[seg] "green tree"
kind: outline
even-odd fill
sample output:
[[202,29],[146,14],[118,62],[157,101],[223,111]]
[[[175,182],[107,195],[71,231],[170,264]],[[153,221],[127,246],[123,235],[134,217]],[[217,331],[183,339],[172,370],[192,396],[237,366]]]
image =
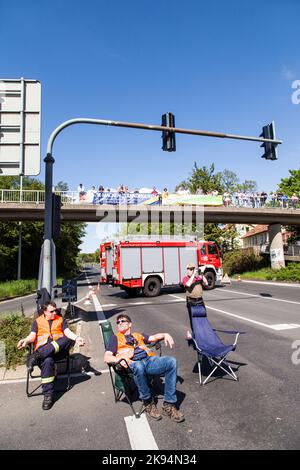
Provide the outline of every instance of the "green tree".
[[300,167],[299,169],[293,170],[289,169],[290,176],[286,178],[282,178],[280,183],[278,185],[278,189],[289,196],[292,196],[295,192],[299,198],[300,194]]
[[69,188],[68,183],[61,181],[59,181],[55,186],[55,191],[69,191]]
[[[300,199],[300,168],[295,170],[289,169],[290,176],[286,178],[282,178],[278,186],[278,190],[284,193],[290,197],[295,193]],[[292,232],[292,236],[289,239],[289,243],[293,243],[300,240],[300,226],[288,226],[287,229]]]
[[239,181],[239,179],[235,172],[232,171],[227,169],[224,169],[221,173],[221,183],[224,188],[224,190],[231,192],[235,192]]
[[236,185],[236,187],[235,191],[239,190],[240,191],[248,193],[256,192],[257,190],[257,182],[254,180],[245,180],[245,181],[241,183]]
[[[58,275],[65,276],[70,275],[75,273],[77,268],[77,256],[84,232],[86,224],[80,223],[61,223],[61,236],[56,242],[56,247],[57,269]],[[40,222],[22,222],[22,278],[37,278],[39,266],[39,260],[41,248],[43,241],[44,224]],[[19,237],[19,222],[0,222],[0,281],[16,279],[17,275],[17,264]],[[20,189],[20,177],[10,176],[0,176],[0,189]],[[23,177],[23,189],[41,190],[44,189],[44,184],[35,178]],[[60,187],[67,187],[67,183],[59,182]]]
[[[20,188],[21,178],[18,176],[0,176],[0,189],[15,189],[19,190]],[[29,177],[23,177],[22,182],[23,189],[42,190],[44,189],[44,185],[42,182],[35,178]]]
[[195,161],[194,164],[191,175],[187,180],[181,182],[180,185],[176,186],[175,190],[177,190],[180,186],[186,189],[189,189],[192,194],[196,193],[198,189],[201,189],[205,195],[212,190],[216,190],[220,193],[224,192],[224,187],[222,183],[222,174],[219,172],[215,174],[215,167],[213,162],[209,168],[205,166],[199,168]]

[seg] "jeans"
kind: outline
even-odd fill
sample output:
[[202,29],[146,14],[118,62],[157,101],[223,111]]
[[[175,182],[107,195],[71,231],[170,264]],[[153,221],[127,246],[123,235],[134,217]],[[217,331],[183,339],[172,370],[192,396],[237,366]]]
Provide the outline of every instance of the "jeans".
[[130,367],[133,372],[134,381],[138,389],[140,400],[147,400],[151,398],[151,393],[148,381],[148,375],[165,375],[164,399],[166,402],[173,403],[177,403],[176,391],[177,369],[177,362],[175,358],[170,356],[165,356],[161,357],[157,356],[148,356],[148,357],[131,363]]

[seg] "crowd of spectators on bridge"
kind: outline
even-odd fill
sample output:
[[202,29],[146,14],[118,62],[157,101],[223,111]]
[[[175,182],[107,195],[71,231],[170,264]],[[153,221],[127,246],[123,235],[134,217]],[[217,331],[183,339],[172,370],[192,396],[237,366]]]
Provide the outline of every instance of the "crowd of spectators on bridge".
[[[180,186],[176,191],[169,193],[167,186],[161,191],[154,186],[150,188],[145,187],[129,190],[128,186],[121,184],[116,188],[105,187],[99,184],[98,189],[94,186],[87,190],[81,182],[77,189],[79,201],[97,204],[118,204],[120,203],[137,204],[147,199],[157,197],[158,203],[162,203],[162,199],[174,194],[183,196],[192,194],[189,189]],[[300,207],[300,194],[293,193],[291,197],[280,191],[268,193],[264,191],[250,192],[237,191],[233,192],[225,191],[222,195],[215,190],[204,193],[202,189],[198,189],[195,195],[212,196],[222,196],[223,205],[226,207],[232,206],[236,207],[253,208],[272,207],[291,208],[295,209]]]

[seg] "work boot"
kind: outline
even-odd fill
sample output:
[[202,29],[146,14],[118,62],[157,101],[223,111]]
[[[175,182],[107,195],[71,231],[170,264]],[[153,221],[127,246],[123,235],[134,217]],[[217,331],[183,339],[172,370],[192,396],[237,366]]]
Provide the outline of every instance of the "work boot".
[[162,414],[166,416],[169,416],[172,421],[179,423],[179,422],[183,422],[185,419],[184,414],[177,409],[175,405],[170,403],[164,402],[162,406]]
[[38,351],[35,351],[34,353],[27,356],[27,362],[26,360],[27,366],[29,373],[32,373],[34,366],[37,365],[38,360],[41,357]]
[[156,420],[160,420],[162,417],[162,416],[158,410],[154,401],[149,402],[145,402],[144,400],[144,406],[143,410],[152,418]]
[[42,409],[44,410],[48,410],[52,407],[54,402],[53,397],[52,395],[45,395],[44,398],[42,405]]

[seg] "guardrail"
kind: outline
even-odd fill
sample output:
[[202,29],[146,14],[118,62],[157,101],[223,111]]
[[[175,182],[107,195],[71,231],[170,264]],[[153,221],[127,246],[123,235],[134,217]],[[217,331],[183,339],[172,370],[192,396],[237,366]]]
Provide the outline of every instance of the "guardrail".
[[[94,193],[89,191],[81,195],[78,191],[55,191],[55,193],[61,196],[61,200],[64,205],[73,204],[101,204],[124,205],[135,205],[140,204],[155,197],[153,194],[145,193],[121,193],[109,191],[99,192]],[[252,208],[260,209],[266,207],[270,208],[295,209],[300,209],[300,200],[296,201],[289,198],[279,198],[275,199],[270,196],[254,196],[244,195],[242,198],[234,194],[229,197],[223,196],[223,205],[227,207]],[[27,203],[44,204],[45,200],[45,194],[44,190],[28,190],[0,189],[0,204],[7,203]],[[164,201],[159,195],[156,203],[160,204]],[[202,196],[205,206],[205,195]],[[197,195],[191,195],[191,197],[197,197]],[[170,197],[174,196],[172,193]]]
[[[300,255],[300,247],[299,245],[291,244],[287,244],[289,245],[284,245],[284,255],[299,257]],[[270,251],[270,245],[268,244],[264,244],[260,246],[260,252],[268,254]]]

